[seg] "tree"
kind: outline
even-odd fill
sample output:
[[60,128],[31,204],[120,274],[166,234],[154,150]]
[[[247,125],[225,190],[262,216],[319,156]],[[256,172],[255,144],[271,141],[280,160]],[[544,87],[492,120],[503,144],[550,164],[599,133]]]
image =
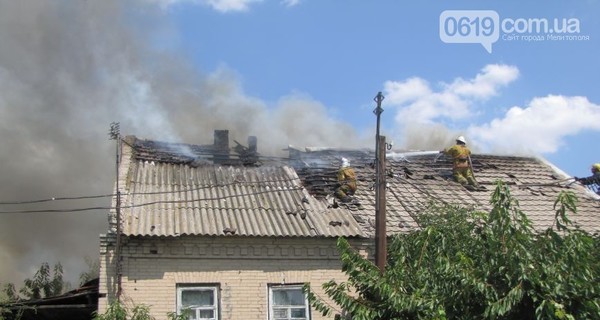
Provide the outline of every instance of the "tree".
[[24,280],[24,285],[18,292],[27,299],[40,299],[46,297],[50,297],[59,295],[63,293],[63,289],[67,286],[63,280],[63,269],[61,264],[57,263],[54,267],[52,273],[48,263],[44,262],[35,274],[33,278],[28,278]]
[[[562,192],[555,203],[555,224],[541,233],[536,232],[505,184],[499,182],[491,198],[492,210],[488,213],[478,212],[457,206],[433,204],[419,218],[420,229],[407,234],[395,235],[389,243],[387,267],[383,273],[371,262],[354,251],[345,239],[340,238],[338,242],[343,268],[348,277],[346,282],[329,281],[322,286],[328,296],[356,320],[391,319],[600,319],[600,288],[597,284],[600,274],[600,242],[597,235],[591,235],[573,226],[567,215],[576,212],[576,198],[572,192]],[[305,290],[313,307],[324,314],[331,314],[335,309],[315,295],[306,284]]]
[[79,277],[80,285],[81,286],[90,281],[99,277],[100,263],[99,259],[93,259],[87,256],[84,259],[88,267],[88,270],[81,273]]
[[[51,270],[49,263],[44,262],[36,272],[33,277],[25,280],[23,286],[18,291],[13,283],[8,283],[3,285],[0,293],[0,320],[9,315],[11,319],[19,319],[25,310],[35,308],[21,303],[25,300],[34,300],[56,296],[70,290],[70,283],[63,280],[63,269],[61,263],[57,263]],[[85,283],[98,277],[99,273],[99,259],[95,260],[85,256],[85,261],[88,266],[88,270],[80,273],[80,285],[86,284]]]
[[0,320],[9,315],[15,319],[20,319],[24,311],[33,307],[20,304],[24,300],[35,300],[60,295],[69,287],[68,283],[63,281],[63,270],[62,265],[58,262],[52,270],[48,263],[44,262],[36,272],[33,277],[25,279],[23,287],[17,291],[15,285],[11,283],[5,284],[2,289],[5,298],[0,303]]

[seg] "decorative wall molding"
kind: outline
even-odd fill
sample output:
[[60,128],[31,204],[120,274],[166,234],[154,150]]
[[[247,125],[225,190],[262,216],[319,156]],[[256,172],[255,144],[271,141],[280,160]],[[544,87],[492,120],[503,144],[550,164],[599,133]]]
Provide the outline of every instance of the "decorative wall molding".
[[[290,239],[238,238],[225,239],[221,238],[217,240],[213,238],[188,237],[186,238],[130,238],[124,243],[122,253],[125,258],[179,258],[192,259],[196,258],[207,259],[300,259],[323,260],[339,259],[339,253],[335,244],[336,239],[308,240],[304,238]],[[371,251],[368,245],[356,242],[355,246],[359,251],[365,253]]]

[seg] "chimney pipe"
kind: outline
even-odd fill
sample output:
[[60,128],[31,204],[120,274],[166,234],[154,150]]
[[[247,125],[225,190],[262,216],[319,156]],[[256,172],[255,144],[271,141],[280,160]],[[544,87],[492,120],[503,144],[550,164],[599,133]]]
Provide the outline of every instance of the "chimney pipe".
[[243,160],[243,164],[247,166],[251,165],[255,165],[258,161],[257,146],[257,137],[255,136],[249,136],[248,139],[248,150],[245,155]]
[[214,133],[214,163],[223,163],[229,160],[229,130],[215,130]]
[[248,143],[249,151],[252,153],[256,153],[257,151],[257,137],[255,136],[249,136],[248,139]]

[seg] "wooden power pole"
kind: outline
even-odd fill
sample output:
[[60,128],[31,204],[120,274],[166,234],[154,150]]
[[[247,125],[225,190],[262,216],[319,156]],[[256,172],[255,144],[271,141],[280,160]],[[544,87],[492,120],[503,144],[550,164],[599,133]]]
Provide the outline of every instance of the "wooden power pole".
[[375,220],[375,258],[376,264],[382,274],[385,270],[387,251],[386,224],[386,198],[385,189],[386,185],[385,176],[385,161],[386,147],[385,136],[380,136],[380,116],[383,111],[381,104],[384,98],[384,97],[380,91],[374,99],[377,104],[377,108],[373,111],[377,117],[376,140],[376,165],[376,183],[375,188],[376,194],[375,213],[376,215]]
[[116,235],[115,254],[114,258],[115,264],[115,277],[117,287],[116,290],[116,295],[117,301],[120,301],[122,290],[122,283],[121,246],[121,208],[121,200],[119,186],[119,174],[120,152],[120,145],[121,141],[120,130],[120,125],[117,121],[110,124],[110,130],[109,135],[112,140],[116,140],[116,187],[115,185],[116,193],[116,201],[115,205],[116,215]]

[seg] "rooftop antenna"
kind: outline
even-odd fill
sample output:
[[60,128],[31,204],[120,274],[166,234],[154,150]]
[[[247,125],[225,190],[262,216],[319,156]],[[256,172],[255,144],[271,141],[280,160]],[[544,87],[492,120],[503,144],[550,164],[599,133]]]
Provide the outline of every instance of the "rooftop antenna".
[[120,122],[112,122],[110,125],[110,130],[109,132],[110,140],[116,140],[116,201],[115,205],[116,215],[116,232],[115,263],[115,273],[117,285],[116,294],[117,301],[120,301],[120,297],[122,292],[121,273],[122,273],[121,266],[121,214],[120,209],[121,201],[120,197],[119,178],[120,149],[120,143],[121,139],[120,132]]
[[380,136],[380,123],[381,113],[384,111],[381,104],[385,97],[379,91],[374,99],[376,103],[376,107],[372,112],[377,116],[376,137],[376,149],[375,153],[376,171],[376,182],[375,189],[376,193],[375,200],[375,216],[375,258],[376,264],[382,274],[385,269],[387,251],[386,226],[386,208],[385,187],[386,183],[385,178],[385,165],[386,147],[385,136]]

